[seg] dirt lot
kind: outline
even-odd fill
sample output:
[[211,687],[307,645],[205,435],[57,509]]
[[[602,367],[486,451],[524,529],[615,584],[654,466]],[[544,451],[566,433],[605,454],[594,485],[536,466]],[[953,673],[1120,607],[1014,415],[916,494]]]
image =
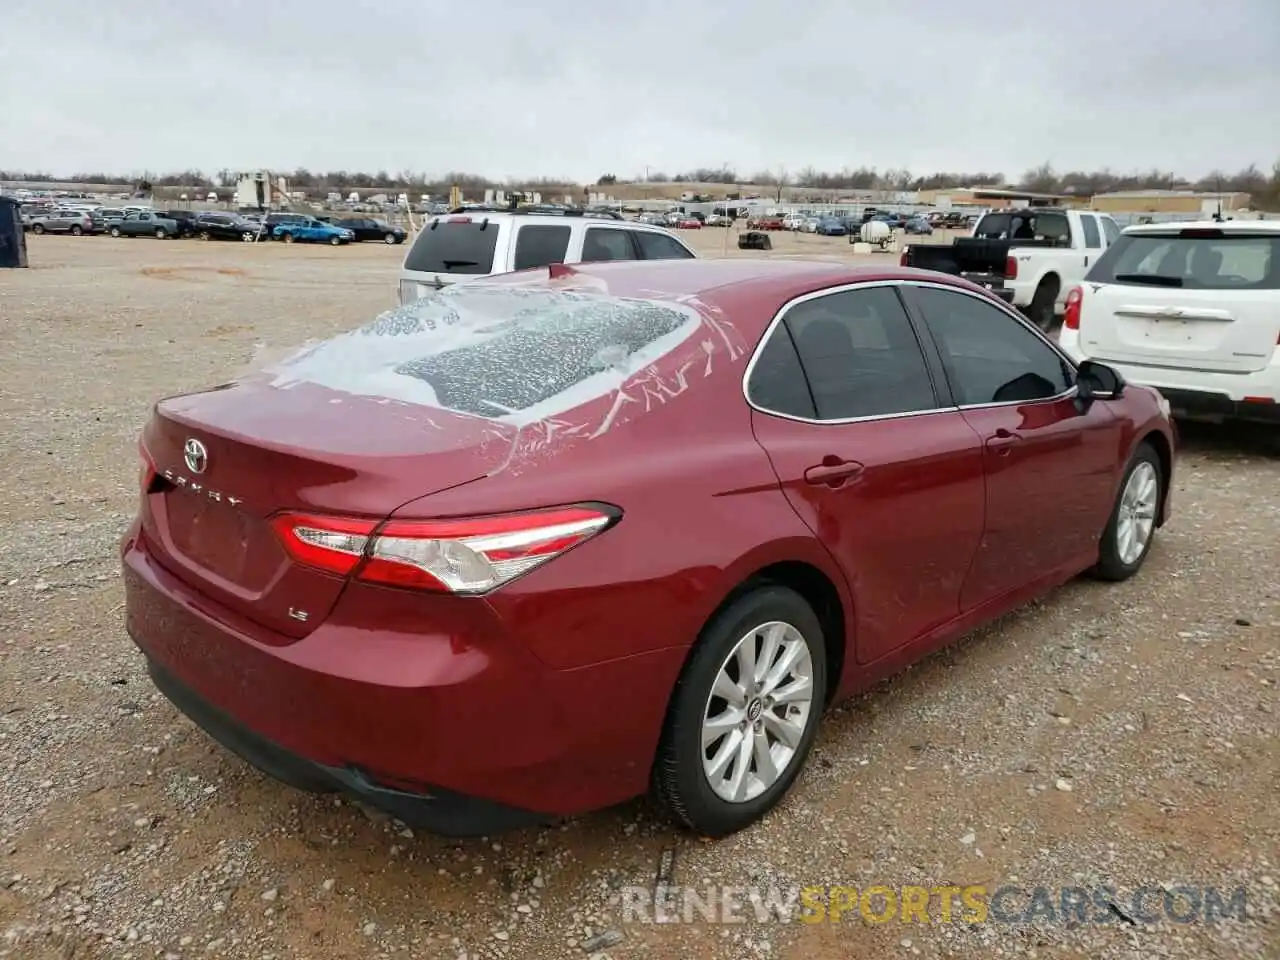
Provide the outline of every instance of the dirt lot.
[[[1139,577],[1118,587],[1079,581],[832,713],[794,795],[760,827],[714,844],[672,830],[645,801],[551,828],[461,844],[416,835],[343,802],[300,794],[271,782],[219,748],[154,692],[122,627],[116,544],[135,505],[135,435],[154,397],[219,382],[262,354],[351,327],[391,304],[401,250],[38,237],[30,240],[32,270],[0,272],[0,907],[0,957],[279,958],[468,957],[726,960],[918,957],[1280,958],[1280,747],[1277,735],[1280,671],[1280,462],[1248,431],[1188,429],[1175,483],[1174,514]],[[872,923],[850,912],[840,924],[759,922],[748,907],[742,924],[624,922],[620,890],[652,885],[661,866],[676,885],[776,888],[798,885],[1017,885],[1023,890],[1109,884],[1119,891],[1086,922]],[[1146,885],[1246,888],[1246,916],[1213,923],[1132,923],[1131,892]],[[843,239],[779,237],[779,254],[848,255]],[[719,230],[689,235],[707,251],[724,244]]]

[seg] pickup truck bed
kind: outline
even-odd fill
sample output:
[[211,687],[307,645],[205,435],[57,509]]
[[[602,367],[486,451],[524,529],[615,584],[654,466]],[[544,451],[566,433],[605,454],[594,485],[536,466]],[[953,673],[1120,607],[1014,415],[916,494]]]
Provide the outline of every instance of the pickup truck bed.
[[1001,240],[967,237],[954,239],[952,244],[919,244],[907,246],[902,259],[902,265],[960,276],[986,287],[1007,300],[1011,300],[1011,292],[1005,290],[1006,266],[1011,248],[1051,247],[1051,241],[1029,240]]

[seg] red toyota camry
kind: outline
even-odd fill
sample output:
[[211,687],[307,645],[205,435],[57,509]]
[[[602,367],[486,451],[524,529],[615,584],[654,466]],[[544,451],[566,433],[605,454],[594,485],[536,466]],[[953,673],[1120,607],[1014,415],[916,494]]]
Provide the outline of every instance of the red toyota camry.
[[452,835],[483,834],[614,804],[653,789],[678,820],[706,835],[724,835],[754,822],[780,801],[802,769],[826,706],[1082,572],[1117,581],[1138,572],[1167,513],[1176,439],[1163,397],[1095,363],[1076,364],[1016,312],[964,280],[900,268],[751,260],[688,261],[557,266],[455,285],[241,380],[158,402],[141,438],[141,509],[122,546],[128,626],[159,689],[215,739],[280,780],[309,791],[343,791],[417,826]]

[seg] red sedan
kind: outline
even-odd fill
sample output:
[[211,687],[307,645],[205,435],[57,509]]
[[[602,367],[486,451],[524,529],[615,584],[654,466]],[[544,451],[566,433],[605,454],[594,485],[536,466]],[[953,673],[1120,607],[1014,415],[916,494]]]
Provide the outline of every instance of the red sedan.
[[141,438],[141,509],[122,545],[128,626],[160,690],[220,742],[280,780],[311,791],[341,791],[440,834],[478,835],[615,804],[653,788],[679,820],[705,835],[724,835],[754,822],[781,799],[803,767],[825,707],[1081,573],[1119,581],[1138,572],[1168,511],[1176,439],[1163,398],[1096,363],[1076,364],[1016,312],[965,280],[910,269],[775,261],[695,260],[555,266],[450,287],[249,378],[158,402]]
[[701,229],[703,225],[702,221],[695,217],[687,216],[677,220],[675,226],[679,229]]

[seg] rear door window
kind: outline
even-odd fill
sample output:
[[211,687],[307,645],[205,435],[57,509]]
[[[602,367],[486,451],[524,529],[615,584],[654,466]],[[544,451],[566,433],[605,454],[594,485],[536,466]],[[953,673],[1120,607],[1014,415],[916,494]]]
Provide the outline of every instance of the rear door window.
[[929,411],[939,408],[922,350],[907,314],[895,290],[887,286],[839,292],[804,301],[787,312],[785,322],[803,367],[817,413],[820,420],[839,420]]
[[437,220],[419,233],[405,261],[404,270],[417,272],[467,275],[485,275],[492,272],[500,225],[493,221],[455,220]]
[[775,327],[753,362],[747,388],[748,400],[763,411],[806,420],[817,420],[817,413],[795,345],[785,323],[779,323]]
[[672,237],[657,232],[641,231],[635,231],[634,236],[640,250],[641,258],[648,260],[679,259],[688,259],[693,258],[693,254],[686,248]]
[[1095,217],[1087,214],[1081,214],[1081,221],[1086,249],[1100,249],[1103,245],[1100,231]]
[[1188,230],[1173,234],[1123,234],[1088,275],[1089,281],[1139,286],[1144,285],[1191,289],[1230,290],[1280,290],[1280,235],[1229,235],[1217,230],[1201,231]]
[[637,259],[630,230],[592,227],[586,230],[583,246],[582,262],[597,262],[631,260]]
[[516,240],[513,269],[520,270],[564,262],[571,234],[571,227],[566,225],[526,225],[519,227]]
[[974,234],[978,238],[998,240],[1029,240],[1050,241],[1059,246],[1070,246],[1070,226],[1066,216],[1059,212],[1037,212],[1018,211],[1009,213],[987,214],[980,220]]
[[1107,216],[1102,216],[1098,218],[1101,223],[1107,245],[1109,246],[1115,243],[1121,234],[1120,229],[1113,219]]

